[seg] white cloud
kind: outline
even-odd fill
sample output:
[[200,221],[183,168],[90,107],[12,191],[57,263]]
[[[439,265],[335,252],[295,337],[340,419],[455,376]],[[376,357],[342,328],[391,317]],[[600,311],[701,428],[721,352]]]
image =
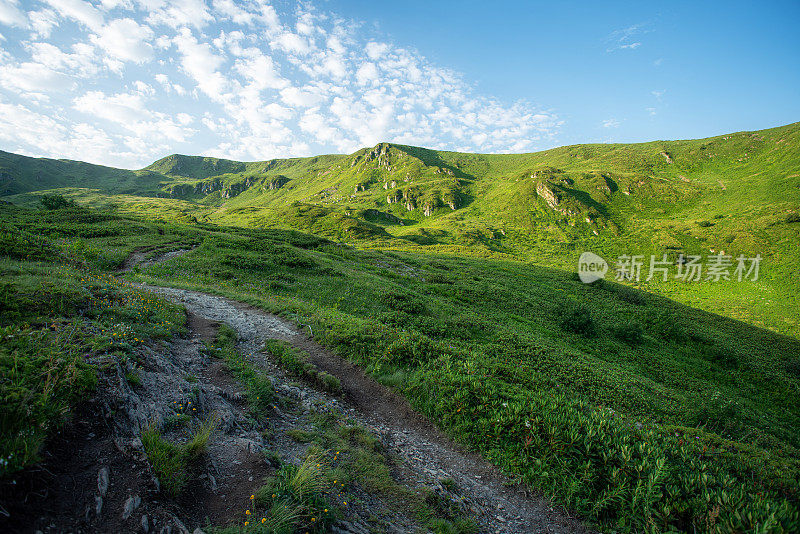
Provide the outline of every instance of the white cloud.
[[102,14],[92,4],[78,0],[44,0],[49,4],[60,14],[64,17],[74,20],[84,25],[93,30],[100,29],[104,21]]
[[219,14],[224,16],[237,24],[241,24],[249,26],[253,24],[257,17],[255,13],[243,9],[232,0],[213,0],[213,6],[215,11]]
[[29,25],[28,17],[26,17],[25,13],[20,9],[18,0],[0,0],[0,23],[10,26],[14,26],[22,28],[27,28]]
[[318,105],[326,97],[312,88],[307,88],[287,87],[280,91],[280,96],[283,102],[292,107],[310,107]]
[[218,101],[224,100],[224,93],[229,84],[225,76],[217,70],[224,62],[223,58],[215,54],[208,43],[199,43],[188,28],[183,28],[173,40],[181,54],[181,65],[185,73],[194,79],[200,89],[213,100]]
[[49,9],[43,9],[39,11],[30,12],[28,15],[30,22],[30,24],[34,31],[34,37],[46,39],[50,37],[51,32],[54,27],[58,26],[58,19],[56,13]]
[[278,69],[270,56],[261,53],[258,49],[250,48],[244,52],[247,57],[235,61],[234,70],[243,77],[255,85],[259,90],[268,89],[281,89],[289,85],[288,81],[280,75]]
[[142,141],[161,142],[167,141],[178,142],[184,142],[196,132],[186,127],[186,121],[178,117],[172,117],[165,113],[151,111],[147,103],[147,97],[142,92],[107,95],[100,91],[90,91],[74,100],[74,108],[81,112],[112,123],[131,132]]
[[97,75],[100,69],[100,61],[92,46],[81,43],[74,44],[71,52],[65,52],[50,43],[42,42],[35,42],[28,45],[32,60],[46,68],[76,78],[89,78]]
[[356,72],[356,76],[357,82],[361,85],[366,85],[371,82],[377,81],[379,76],[378,70],[376,66],[372,62],[368,62],[361,65]]
[[170,0],[161,2],[157,0],[152,3],[147,22],[153,25],[165,25],[174,28],[179,28],[187,26],[192,26],[198,29],[204,28],[209,22],[213,21],[213,17],[209,12],[205,3],[201,0]]
[[123,8],[128,10],[133,9],[134,5],[132,0],[100,0],[101,5],[104,10],[109,11],[118,8]]
[[103,27],[99,29],[97,34],[90,36],[92,42],[112,57],[119,60],[141,64],[153,58],[153,48],[149,42],[153,37],[153,30],[145,25],[140,25],[132,19],[126,18],[113,20]]
[[611,118],[602,121],[602,127],[607,128],[617,128],[620,126],[620,122],[616,119],[615,118]]
[[56,70],[40,63],[32,62],[26,62],[18,65],[0,65],[0,86],[12,91],[22,94],[29,93],[43,93],[67,90],[69,86],[69,78]]
[[368,56],[371,60],[378,60],[382,58],[389,50],[390,46],[384,43],[372,42],[367,43],[365,50]]
[[272,41],[272,46],[288,53],[303,55],[309,54],[313,48],[307,39],[295,33],[289,32],[283,32]]
[[656,99],[660,101],[665,93],[666,93],[666,90],[662,89],[663,90],[655,90],[651,91],[651,93]]

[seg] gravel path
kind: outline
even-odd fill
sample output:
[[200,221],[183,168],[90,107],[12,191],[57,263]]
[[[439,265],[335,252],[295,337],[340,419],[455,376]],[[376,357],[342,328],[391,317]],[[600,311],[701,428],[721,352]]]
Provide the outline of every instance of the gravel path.
[[265,371],[273,374],[282,372],[261,352],[266,339],[281,339],[307,352],[316,366],[338,377],[342,381],[343,399],[338,402],[315,390],[306,392],[321,402],[331,402],[347,415],[379,435],[386,446],[407,464],[406,483],[413,485],[422,484],[441,487],[441,479],[452,479],[459,489],[460,504],[475,520],[483,532],[508,533],[570,533],[589,532],[578,521],[540,496],[531,494],[530,489],[513,483],[482,458],[456,445],[434,425],[414,411],[405,399],[368,377],[355,365],[319,345],[291,324],[278,317],[248,305],[217,296],[189,290],[150,286],[146,287],[174,302],[185,306],[189,312],[204,319],[228,324],[238,332],[244,350],[261,365]]

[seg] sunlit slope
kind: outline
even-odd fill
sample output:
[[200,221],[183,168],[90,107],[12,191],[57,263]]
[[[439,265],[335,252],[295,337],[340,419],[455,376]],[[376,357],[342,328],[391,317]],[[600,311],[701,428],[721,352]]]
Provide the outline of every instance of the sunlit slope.
[[[170,155],[139,171],[128,171],[74,162],[27,158],[3,153],[0,158],[0,184],[4,195],[61,188],[81,202],[97,206],[113,204],[123,211],[155,217],[261,228],[280,227],[302,230],[365,247],[477,256],[507,256],[572,271],[582,250],[594,251],[612,261],[621,254],[667,255],[674,260],[682,253],[708,256],[712,251],[763,257],[760,281],[753,283],[696,284],[640,282],[639,286],[691,305],[796,336],[800,335],[797,299],[800,231],[800,122],[768,130],[736,133],[698,140],[568,146],[530,154],[466,154],[384,143],[349,154],[244,162],[197,156]],[[10,197],[14,202],[36,200],[29,195]]]

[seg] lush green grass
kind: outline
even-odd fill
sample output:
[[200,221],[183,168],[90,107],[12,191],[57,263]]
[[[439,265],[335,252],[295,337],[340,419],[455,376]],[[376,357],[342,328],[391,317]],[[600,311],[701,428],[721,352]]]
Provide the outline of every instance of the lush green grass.
[[[103,244],[114,231],[124,231],[122,221],[81,210],[67,209],[54,212],[30,212],[7,208],[0,213],[3,226],[0,232],[0,406],[0,476],[6,476],[36,461],[43,442],[68,416],[73,406],[93,388],[97,371],[113,360],[125,361],[132,357],[133,348],[149,339],[170,337],[183,329],[184,314],[179,308],[116,279],[103,270],[114,264],[114,257]],[[162,237],[152,228],[153,237]]]
[[276,358],[282,367],[295,376],[309,380],[328,392],[337,393],[341,391],[341,384],[339,379],[324,371],[317,369],[309,360],[308,355],[297,349],[285,342],[277,340],[268,340],[266,344],[266,350]]
[[251,414],[255,417],[262,417],[268,413],[272,404],[275,400],[275,392],[270,380],[243,356],[236,348],[237,335],[235,331],[226,324],[222,324],[214,341],[210,346],[211,354],[224,360],[233,377],[237,379],[245,388],[247,393],[247,401],[249,405]]
[[[462,442],[478,450],[510,474],[542,490],[591,521],[620,530],[797,531],[800,468],[799,341],[610,282],[584,285],[565,272],[507,260],[414,252],[360,250],[292,231],[247,229],[200,224],[185,227],[67,209],[47,213],[8,208],[2,215],[19,230],[6,239],[7,261],[30,264],[35,257],[47,257],[53,247],[88,265],[109,266],[121,261],[121,252],[112,253],[114,241],[171,247],[200,241],[200,247],[188,254],[128,275],[130,279],[200,289],[233,297],[312,326],[316,338],[404,393],[414,405]],[[93,223],[79,224],[68,233],[74,213],[91,214]],[[52,299],[60,306],[69,306],[69,300]]]
[[[356,250],[319,241],[292,241],[292,234],[228,229],[229,234],[213,233],[196,251],[138,274],[137,279],[202,289],[234,297],[312,325],[317,339],[364,366],[373,376],[402,390],[418,408],[456,436],[514,474],[550,494],[585,517],[622,528],[707,529],[710,521],[724,530],[769,525],[775,515],[788,531],[796,527],[800,437],[797,364],[800,342],[613,283],[583,284],[567,273],[507,261]],[[592,328],[575,328],[566,310],[582,310]]]

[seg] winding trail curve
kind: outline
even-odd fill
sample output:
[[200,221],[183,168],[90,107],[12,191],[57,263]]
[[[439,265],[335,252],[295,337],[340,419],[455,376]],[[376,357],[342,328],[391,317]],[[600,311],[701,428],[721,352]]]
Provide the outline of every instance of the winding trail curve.
[[[341,405],[347,414],[380,435],[386,445],[406,463],[420,480],[453,479],[471,504],[469,509],[483,532],[518,534],[523,533],[580,533],[591,532],[575,518],[526,486],[515,483],[479,455],[456,444],[432,423],[413,409],[405,398],[367,376],[358,366],[323,347],[284,319],[249,305],[219,296],[189,290],[148,285],[144,287],[187,309],[189,313],[206,320],[225,323],[235,329],[243,342],[262,346],[266,339],[281,339],[306,352],[317,367],[337,377],[342,385]],[[147,261],[151,264],[170,259],[190,250],[183,250],[156,256]],[[125,261],[124,270],[130,270],[145,258],[141,256]],[[264,370],[275,367],[262,353]]]

